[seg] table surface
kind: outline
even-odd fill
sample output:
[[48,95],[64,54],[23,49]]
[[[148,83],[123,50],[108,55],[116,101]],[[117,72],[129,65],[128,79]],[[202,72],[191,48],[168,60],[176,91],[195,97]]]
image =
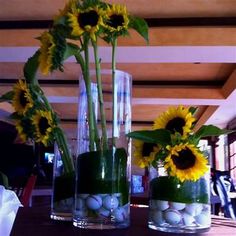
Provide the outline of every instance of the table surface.
[[[104,230],[92,230],[80,229],[73,226],[71,222],[60,222],[54,221],[49,218],[49,213],[50,211],[48,207],[33,207],[31,208],[23,207],[18,209],[18,212],[11,232],[11,236],[33,236],[41,235],[40,236],[54,235],[58,236],[63,235],[70,236],[76,235],[87,236],[91,235],[102,236],[137,236],[141,235],[150,236],[158,235],[162,236],[171,235],[183,235],[181,234],[176,234],[164,233],[153,230],[147,227],[147,222],[148,208],[141,208],[131,207],[131,225],[128,229]],[[212,216],[212,228],[207,232],[200,235],[205,236],[231,236],[236,235],[236,221],[229,219],[221,217],[216,216]],[[193,234],[184,234],[187,235],[195,235]]]

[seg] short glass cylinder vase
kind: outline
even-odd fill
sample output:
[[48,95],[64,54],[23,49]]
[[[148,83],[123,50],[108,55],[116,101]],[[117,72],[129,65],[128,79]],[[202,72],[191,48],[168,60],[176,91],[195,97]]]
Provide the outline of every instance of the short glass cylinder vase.
[[[121,71],[116,71],[113,83],[112,82],[112,73],[109,71],[102,71],[102,87],[103,101],[101,104],[101,97],[99,97],[99,89],[95,81],[91,83],[91,87],[93,102],[93,120],[95,121],[97,140],[91,151],[91,141],[89,135],[89,129],[88,118],[89,114],[88,109],[87,91],[85,88],[84,80],[80,79],[79,113],[78,116],[78,155],[76,167],[76,189],[73,225],[80,228],[97,229],[106,229],[127,228],[130,224],[130,150],[131,148],[129,140],[126,135],[131,129],[131,75]],[[93,80],[95,76],[91,73],[92,82]],[[102,112],[104,116],[101,118]]]
[[160,176],[151,180],[150,185],[149,215],[148,226],[149,228],[165,232],[180,233],[200,233],[209,231],[211,224],[211,216],[210,193],[209,189],[210,185],[209,174],[206,174],[205,176],[196,181],[187,181],[181,182],[174,177],[166,176]]
[[63,221],[72,221],[73,215],[74,200],[75,188],[75,173],[73,172],[69,173],[65,173],[64,171],[63,164],[60,152],[58,147],[56,143],[54,146],[54,157],[47,157],[53,159],[53,183],[51,203],[51,211],[50,218],[54,220]]

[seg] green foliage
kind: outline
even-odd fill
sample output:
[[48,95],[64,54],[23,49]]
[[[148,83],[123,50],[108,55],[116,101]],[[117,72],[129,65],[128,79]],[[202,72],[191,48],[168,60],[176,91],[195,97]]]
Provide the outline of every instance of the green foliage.
[[224,134],[228,134],[233,132],[232,130],[222,129],[219,128],[213,125],[203,125],[194,135],[194,139],[198,141],[202,138],[204,137],[217,136]]
[[60,33],[60,32],[54,30],[54,31],[51,32],[52,35],[55,43],[56,45],[56,49],[55,47],[54,52],[52,58],[52,66],[51,71],[58,69],[61,71],[63,71],[63,64],[64,56],[66,49],[66,39]]
[[171,141],[171,135],[169,131],[165,129],[158,129],[154,130],[147,130],[135,131],[128,134],[127,135],[128,137],[144,141],[144,142],[151,143],[159,144],[164,146],[169,144]]
[[134,29],[145,39],[147,43],[149,43],[148,28],[147,22],[143,19],[138,17],[130,17],[130,27]]
[[14,92],[12,91],[10,91],[6,93],[0,97],[0,102],[8,102],[12,101],[14,94]]
[[189,111],[193,116],[195,114],[198,108],[196,107],[191,107],[190,106]]
[[177,178],[173,177],[166,176],[162,176],[162,177],[155,178],[151,181],[150,186],[150,195],[152,199],[169,201],[172,202],[178,202],[187,203],[187,204],[196,202],[206,204],[210,203],[209,202],[207,182],[204,178],[201,178],[195,182],[194,181],[190,181],[180,182]]
[[40,53],[40,52],[38,49],[33,56],[28,59],[24,66],[24,75],[27,82],[28,83],[33,83],[34,85],[35,81],[35,77],[39,64],[39,60],[38,60]]
[[168,155],[168,151],[167,150],[162,148],[159,152],[156,153],[155,158],[152,163],[151,163],[154,168],[157,168],[160,162],[161,161],[165,160],[166,156]]

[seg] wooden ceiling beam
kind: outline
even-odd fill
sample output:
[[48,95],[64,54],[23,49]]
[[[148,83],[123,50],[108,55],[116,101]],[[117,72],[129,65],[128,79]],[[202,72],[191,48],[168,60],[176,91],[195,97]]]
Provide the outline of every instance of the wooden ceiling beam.
[[176,99],[220,99],[218,100],[224,99],[224,96],[223,96],[220,88],[210,88],[204,87],[206,88],[192,87],[172,87],[146,86],[134,86],[133,89],[132,93],[134,98],[145,99],[149,98],[150,99],[156,98],[169,99],[169,98]]
[[217,109],[220,106],[207,106],[207,108],[205,110],[202,114],[197,121],[197,123],[195,125],[194,130],[196,130],[197,131],[200,127],[206,123],[209,118],[210,118]]
[[223,87],[222,88],[222,94],[226,97],[224,98],[228,98],[231,95],[234,90],[235,92],[236,86],[236,70],[234,70],[234,71],[227,80]]
[[[148,83],[162,81],[169,84],[171,80],[175,84],[177,83],[174,81],[183,81],[182,84],[188,84],[192,81],[196,84],[204,83],[207,80],[206,85],[214,85],[218,86],[223,84],[228,78],[236,68],[236,64],[232,63],[203,63],[199,64],[189,63],[143,63],[138,65],[138,67],[136,63],[117,63],[117,69],[125,71],[132,75],[133,82],[143,81]],[[44,82],[41,80],[47,80],[50,82],[55,83],[59,80],[78,80],[81,73],[80,66],[75,63],[64,63],[64,72],[56,71],[51,74],[47,76],[44,76],[38,72],[37,77],[40,81],[40,84]],[[24,62],[4,62],[0,64],[0,83],[12,83],[17,79],[23,77],[23,70]],[[103,63],[101,68],[110,68],[110,63]]]
[[[236,45],[236,27],[172,27],[160,28],[154,27],[149,29],[149,46],[204,46],[208,45],[215,46],[221,45],[228,46]],[[15,46],[19,47],[26,46],[39,46],[39,40],[35,39],[45,30],[39,29],[24,29],[20,30],[0,30],[0,46],[6,47]],[[129,37],[120,37],[118,40],[118,46],[146,46],[145,41],[135,32],[131,29]],[[108,46],[104,41],[100,41],[98,45],[104,46]]]
[[[147,1],[141,0],[108,0],[105,2],[114,3],[125,4],[127,8],[131,14],[147,18],[164,17],[162,18],[189,17],[212,17],[235,16],[236,11],[235,4],[235,0],[214,0],[213,4],[212,1],[200,0],[188,1],[190,0],[180,0],[176,1],[170,0],[149,0],[147,5]],[[33,19],[37,20],[42,19],[46,20],[53,19],[53,16],[58,13],[58,9],[63,9],[65,4],[66,0],[39,0],[35,1],[29,0],[12,0],[10,1],[5,1],[4,4],[1,4],[1,11],[0,20],[26,20]]]
[[[185,100],[192,99],[202,99],[215,100],[217,102],[225,99],[222,93],[221,88],[209,87],[210,88],[204,87],[206,88],[198,87],[169,87],[163,86],[165,87],[155,86],[135,86],[134,84],[132,92],[132,97],[140,103],[143,98],[143,102],[145,105],[145,99],[187,99]],[[58,86],[44,84],[41,86],[47,97],[48,96],[71,97],[78,97],[78,86],[73,85],[56,85]],[[12,85],[2,85],[0,88],[0,94],[3,94],[8,91],[12,89]]]

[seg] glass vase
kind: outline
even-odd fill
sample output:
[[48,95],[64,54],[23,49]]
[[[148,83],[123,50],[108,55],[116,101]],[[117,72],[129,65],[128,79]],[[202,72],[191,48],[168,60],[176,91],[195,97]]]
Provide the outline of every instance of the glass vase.
[[[95,77],[95,73],[91,72],[92,83],[91,86],[93,102],[94,119],[96,126],[97,138],[99,145],[95,144],[91,152],[91,145],[89,137],[88,113],[87,92],[83,78],[80,79],[79,111],[78,112],[78,155],[76,167],[76,186],[75,205],[73,221],[73,225],[80,228],[101,229],[127,228],[130,223],[130,154],[131,145],[126,135],[131,129],[131,76],[125,72],[119,71],[115,72],[114,82],[112,84],[112,74],[110,70],[102,71],[102,84],[103,104],[98,96],[99,92]],[[105,119],[101,117],[101,105],[104,106]],[[105,121],[105,133],[101,123]]]
[[210,229],[211,221],[210,188],[210,177],[208,172],[207,174],[196,181],[187,181],[181,182],[174,177],[166,176],[163,170],[158,172],[159,176],[150,181],[149,215],[148,224],[149,228],[165,232],[182,233],[200,233],[208,231]]
[[70,173],[65,173],[64,171],[63,164],[61,156],[60,151],[56,143],[55,142],[54,149],[53,170],[53,180],[51,204],[51,211],[50,218],[54,220],[65,221],[72,221],[73,215],[74,198],[75,190],[75,174],[74,172]]

